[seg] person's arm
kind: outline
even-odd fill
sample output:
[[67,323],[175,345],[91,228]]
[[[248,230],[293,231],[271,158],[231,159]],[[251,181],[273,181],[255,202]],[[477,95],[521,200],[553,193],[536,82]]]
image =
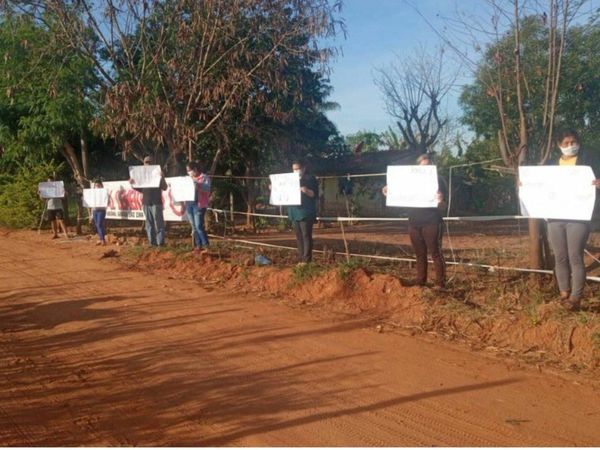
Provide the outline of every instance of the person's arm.
[[309,182],[311,186],[309,187],[305,185],[300,188],[301,192],[307,195],[308,197],[313,198],[317,195],[318,191],[318,185],[316,185],[316,179],[313,177]]
[[164,191],[168,189],[168,185],[167,184],[164,176],[161,171],[161,177],[160,186],[159,184],[160,189]]
[[587,152],[588,157],[587,160],[588,165],[590,166],[594,175],[594,179],[592,183],[596,188],[600,189],[600,178],[598,178],[599,173],[598,168],[599,167],[598,163],[598,159],[594,155],[589,152]]

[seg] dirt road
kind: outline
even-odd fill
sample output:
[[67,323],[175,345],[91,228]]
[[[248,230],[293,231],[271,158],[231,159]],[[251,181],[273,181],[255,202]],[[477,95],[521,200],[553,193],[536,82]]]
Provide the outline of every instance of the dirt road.
[[0,239],[0,446],[205,446],[455,446],[600,445],[600,393],[591,386],[528,369],[510,369],[507,364],[437,342],[372,331],[372,327],[359,320],[335,320],[324,313],[293,309],[276,300],[207,290],[194,283],[160,278],[126,269],[113,258],[99,258],[104,251],[84,241],[61,242],[29,233],[5,233]]

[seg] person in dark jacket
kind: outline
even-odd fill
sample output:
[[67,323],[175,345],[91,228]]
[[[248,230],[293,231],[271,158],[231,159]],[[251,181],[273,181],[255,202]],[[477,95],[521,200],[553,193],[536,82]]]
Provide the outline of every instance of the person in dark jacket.
[[300,161],[294,161],[292,165],[292,170],[300,175],[301,205],[288,207],[288,218],[292,223],[296,235],[299,264],[305,264],[312,261],[313,239],[312,233],[314,223],[316,219],[317,202],[319,193],[318,183],[314,175],[307,174],[305,164]]
[[[431,256],[434,264],[436,289],[444,289],[446,280],[446,269],[442,249],[443,223],[441,211],[445,206],[446,186],[442,179],[438,178],[438,206],[430,208],[409,208],[408,217],[408,229],[410,238],[416,257],[417,277],[414,284],[421,286],[426,286],[428,275],[428,252]],[[417,165],[432,165],[432,157],[428,154],[422,154],[416,160]],[[387,196],[387,185],[382,190],[383,194]]]
[[[163,212],[162,191],[167,190],[168,187],[164,176],[161,176],[159,187],[145,188],[133,188],[137,191],[142,193],[142,206],[145,218],[145,226],[150,246],[165,246],[165,225]],[[153,165],[153,160],[152,156],[146,156],[143,161],[144,165]],[[129,181],[133,186],[134,180],[130,179]]]
[[[572,220],[560,220],[548,219],[548,239],[554,255],[555,263],[554,270],[560,293],[560,300],[568,310],[575,310],[579,309],[586,277],[584,261],[584,252],[590,231],[590,221]],[[569,129],[558,132],[556,136],[556,142],[561,154],[548,161],[548,165],[571,166],[590,166],[594,172],[595,179],[593,183],[596,187],[600,187],[600,181],[597,177],[596,161],[589,152],[582,148],[580,138],[576,130]]]

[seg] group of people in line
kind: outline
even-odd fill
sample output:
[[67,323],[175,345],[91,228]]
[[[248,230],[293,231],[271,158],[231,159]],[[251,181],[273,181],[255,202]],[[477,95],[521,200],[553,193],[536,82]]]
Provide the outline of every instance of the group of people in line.
[[[584,252],[591,228],[590,221],[547,219],[549,242],[554,255],[556,279],[560,293],[558,298],[568,310],[577,310],[580,306],[586,278],[584,259]],[[428,278],[428,254],[432,258],[435,276],[433,290],[444,290],[446,283],[446,266],[442,252],[443,216],[448,194],[445,181],[438,179],[437,208],[408,208],[408,232],[416,259],[416,285],[426,286]],[[298,264],[303,265],[312,262],[313,244],[313,228],[317,215],[317,202],[319,195],[319,186],[315,176],[307,172],[305,164],[301,161],[293,161],[292,170],[300,175],[301,205],[288,207],[288,218],[292,225],[296,237],[298,257]],[[200,163],[191,160],[186,167],[187,174],[193,179],[195,186],[195,200],[186,202],[186,212],[193,230],[194,242],[194,252],[201,252],[207,249],[209,242],[204,219],[209,203],[211,187],[211,179],[203,170]],[[146,231],[150,246],[165,246],[165,229],[161,191],[168,189],[163,173],[158,187],[136,189],[134,180],[129,180],[133,187],[142,194]],[[556,143],[561,152],[547,164],[563,166],[578,165],[595,167],[591,154],[581,147],[580,137],[575,130],[564,130],[557,135]],[[60,199],[47,199],[48,218],[52,224],[53,238],[57,237],[60,230],[66,233]],[[92,212],[100,244],[105,244],[105,226],[106,208],[95,208]],[[419,165],[433,165],[432,154],[421,154],[415,162]],[[143,161],[144,165],[153,165],[153,158],[147,155]],[[600,179],[596,178],[592,184],[600,188]],[[387,195],[387,185],[382,188],[383,195]],[[101,182],[97,182],[94,187],[102,187]]]

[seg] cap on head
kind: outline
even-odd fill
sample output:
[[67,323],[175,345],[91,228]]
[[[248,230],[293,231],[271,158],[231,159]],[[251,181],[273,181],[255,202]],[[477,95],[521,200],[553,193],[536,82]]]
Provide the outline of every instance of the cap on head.
[[153,160],[152,156],[148,155],[149,156],[144,157],[143,161],[145,165],[146,164],[150,164],[154,161]]

